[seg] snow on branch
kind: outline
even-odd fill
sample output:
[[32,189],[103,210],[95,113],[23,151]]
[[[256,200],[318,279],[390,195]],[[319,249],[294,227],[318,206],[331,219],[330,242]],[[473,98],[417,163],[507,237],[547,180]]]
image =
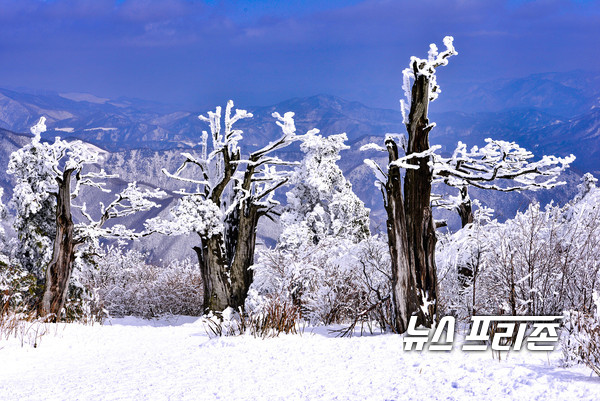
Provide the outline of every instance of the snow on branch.
[[447,65],[449,57],[458,54],[453,45],[453,36],[447,36],[442,40],[447,49],[439,54],[436,44],[430,44],[427,60],[412,56],[410,60],[409,66],[403,70],[403,84],[402,88],[404,92],[406,100],[400,100],[404,124],[409,123],[408,118],[411,106],[411,102],[412,96],[411,92],[412,86],[411,82],[420,76],[426,76],[429,83],[429,101],[435,101],[441,91],[439,85],[437,84],[435,72],[438,67]]
[[401,157],[394,161],[389,164],[389,166],[396,166],[400,168],[407,169],[415,169],[415,170],[419,168],[419,166],[414,164],[409,163],[410,160],[423,158],[432,157],[436,155],[436,151],[441,148],[441,145],[434,145],[425,151],[412,153],[403,157]]
[[232,117],[231,112],[234,105],[233,101],[229,100],[227,104],[224,118],[225,134],[221,133],[221,107],[217,107],[215,112],[208,112],[208,117],[201,115],[198,118],[203,121],[208,122],[211,130],[212,146],[213,150],[218,153],[228,151],[231,153],[235,153],[239,152],[238,142],[243,139],[242,131],[233,129],[233,125],[239,120],[252,117],[253,115],[245,110],[237,109]]
[[[535,155],[513,142],[489,139],[485,140],[487,145],[482,148],[475,146],[469,151],[464,143],[460,142],[451,157],[445,158],[437,154],[433,154],[430,163],[436,181],[455,187],[461,187],[465,185],[471,185],[478,188],[504,191],[548,189],[565,183],[557,181],[558,176],[575,160],[575,156],[571,155],[564,158],[553,156],[543,156],[539,161],[531,161]],[[505,181],[499,185],[498,181]]]
[[[409,163],[410,160],[428,157],[433,157],[437,154],[434,153],[442,147],[439,145],[435,145],[422,152],[416,152],[399,158],[391,162],[387,165],[387,169],[393,166],[403,169],[412,169],[416,170],[420,166]],[[379,183],[385,184],[388,176],[387,173],[378,163],[371,159],[364,159],[364,163],[373,171],[376,176],[376,185]],[[361,151],[374,150],[387,152],[387,149],[376,144],[371,143],[363,146],[360,149]],[[386,144],[388,144],[396,138],[392,138],[388,135],[386,138]]]
[[254,162],[258,161],[262,157],[276,150],[287,146],[295,141],[304,139],[320,132],[318,129],[309,130],[305,135],[297,135],[294,120],[293,118],[295,114],[292,112],[287,112],[282,116],[277,112],[273,112],[272,116],[277,119],[276,124],[281,127],[283,134],[278,140],[271,142],[261,149],[252,153],[250,156],[250,160]]
[[42,116],[36,124],[30,128],[30,132],[34,135],[34,140],[38,142],[39,142],[41,138],[41,133],[45,132],[47,128],[46,127],[45,123],[46,119],[46,117]]
[[[387,143],[390,139],[400,144],[400,146],[404,151],[406,150],[407,142],[406,136],[404,134],[392,133],[386,133],[384,143]],[[370,150],[382,152],[388,152],[387,148],[375,143],[368,143],[363,145],[358,149],[361,151],[370,151]]]
[[139,233],[134,230],[118,225],[105,229],[104,225],[108,220],[130,216],[139,212],[143,212],[159,206],[153,199],[162,198],[166,197],[166,193],[159,189],[149,189],[143,190],[138,187],[136,182],[128,184],[126,188],[116,195],[114,201],[107,206],[100,202],[100,218],[95,220],[89,215],[85,202],[79,209],[89,222],[86,224],[80,224],[76,225],[77,238],[80,243],[91,238],[117,238],[134,239],[149,234],[150,232]]
[[223,214],[218,206],[211,201],[205,199],[199,195],[188,195],[178,200],[177,205],[170,210],[170,219],[165,219],[158,217],[147,221],[145,226],[148,231],[156,232],[165,235],[185,235],[195,232],[204,237],[210,237],[223,232]]
[[[183,196],[172,210],[168,220],[152,219],[147,226],[167,235],[175,235],[196,232],[202,236],[210,237],[224,230],[228,217],[238,209],[249,207],[263,215],[278,203],[273,198],[274,191],[286,183],[290,172],[284,169],[279,171],[276,166],[291,166],[298,163],[283,160],[271,154],[299,140],[304,140],[319,132],[313,129],[302,135],[297,134],[292,111],[282,115],[277,112],[272,114],[282,131],[281,137],[242,158],[242,152],[239,145],[243,138],[242,130],[234,129],[234,124],[241,119],[252,117],[251,113],[238,109],[233,113],[233,101],[228,101],[224,116],[220,107],[199,119],[208,123],[211,133],[203,132],[201,143],[201,155],[182,154],[186,159],[174,173],[162,170],[167,176],[188,184],[188,188],[175,192]],[[196,167],[196,171],[188,170],[189,166]],[[196,191],[191,190],[189,186],[195,186]]]
[[375,185],[378,186],[385,183],[387,180],[387,174],[381,167],[378,163],[371,159],[363,159],[364,163],[373,171],[376,177]]

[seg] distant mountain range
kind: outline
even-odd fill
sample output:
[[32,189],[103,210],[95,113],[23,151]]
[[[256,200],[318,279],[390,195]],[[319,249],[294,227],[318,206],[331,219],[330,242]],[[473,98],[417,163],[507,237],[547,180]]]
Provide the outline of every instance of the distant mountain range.
[[[577,155],[577,160],[569,173],[565,175],[567,186],[543,192],[500,194],[473,190],[472,195],[497,210],[499,218],[508,218],[535,198],[547,203],[551,198],[562,203],[573,197],[581,173],[589,171],[600,175],[600,76],[578,72],[567,74],[540,74],[516,80],[502,81],[465,88],[461,97],[438,103],[443,112],[436,112],[438,102],[432,103],[430,117],[437,125],[431,134],[431,143],[442,145],[442,152],[451,153],[459,141],[471,145],[481,145],[486,137],[514,141],[537,154]],[[172,171],[181,161],[179,153],[184,149],[193,150],[197,146],[202,131],[209,128],[196,116],[207,111],[181,111],[171,106],[125,98],[111,100],[87,94],[29,93],[0,89],[0,129],[0,184],[10,194],[12,185],[5,172],[9,154],[29,140],[28,130],[42,114],[47,117],[47,140],[57,136],[82,139],[110,151],[102,167],[124,178],[171,190],[178,188],[178,184],[166,178],[160,171],[164,167]],[[340,165],[359,196],[372,210],[374,226],[384,227],[385,216],[380,193],[373,186],[374,177],[362,159],[377,157],[385,164],[385,156],[358,151],[361,145],[370,142],[381,143],[385,134],[405,132],[400,111],[374,108],[328,95],[317,95],[312,97],[290,99],[272,106],[260,107],[235,106],[246,108],[254,114],[254,118],[240,121],[238,128],[244,129],[247,150],[261,146],[276,138],[281,132],[271,116],[273,111],[294,111],[298,132],[318,127],[324,135],[347,132],[351,149],[343,153]],[[174,257],[196,239],[192,237],[186,241],[148,240],[143,246],[152,250],[157,241],[171,250],[155,255],[157,259]],[[278,236],[276,227],[264,226],[261,231],[265,241],[271,243]],[[286,149],[280,156],[298,161],[302,155],[297,145]],[[139,226],[142,216],[131,224]],[[445,214],[452,219],[457,222],[456,216]],[[165,200],[164,207],[172,201]],[[121,184],[114,182],[115,189]]]
[[531,75],[516,79],[505,79],[477,84],[471,84],[441,83],[443,92],[438,101],[438,110],[447,111],[463,111],[471,113],[480,112],[498,112],[510,109],[533,109],[564,118],[568,118],[589,112],[593,107],[600,107],[600,72],[588,72],[579,70],[561,73],[544,73]]
[[[449,99],[444,92],[431,107],[432,120],[439,124],[432,134],[432,141],[446,142],[449,147],[457,137],[477,141],[487,136],[503,136],[509,139],[527,139],[525,146],[543,141],[545,130],[560,132],[566,129],[590,129],[593,125],[586,126],[586,121],[596,119],[600,103],[600,74],[576,72],[539,74],[519,79],[498,81],[448,90]],[[77,137],[113,151],[136,148],[167,149],[194,146],[206,126],[195,117],[208,110],[179,110],[172,106],[128,98],[108,99],[88,94],[44,92],[26,93],[0,89],[0,127],[16,132],[27,132],[41,114],[47,116],[48,136]],[[350,142],[369,135],[381,135],[387,132],[404,132],[400,114],[397,110],[371,108],[362,104],[326,95],[319,95],[307,98],[295,98],[267,107],[251,107],[239,104],[235,106],[254,112],[255,118],[242,124],[249,137],[257,144],[278,134],[278,129],[270,115],[274,111],[295,111],[298,129],[320,128],[326,134],[347,132]],[[573,127],[574,119],[580,121]]]

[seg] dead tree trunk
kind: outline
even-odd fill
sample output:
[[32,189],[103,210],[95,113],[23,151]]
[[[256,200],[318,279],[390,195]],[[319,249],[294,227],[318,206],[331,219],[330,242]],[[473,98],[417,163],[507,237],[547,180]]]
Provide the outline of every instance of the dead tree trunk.
[[[419,169],[407,169],[404,186],[406,223],[409,257],[409,265],[414,272],[416,284],[415,294],[419,299],[420,308],[410,311],[419,316],[419,323],[429,327],[436,322],[437,302],[437,279],[435,261],[435,251],[436,237],[430,198],[431,194],[432,173],[428,164],[430,156],[410,158],[409,163],[417,165]],[[429,91],[430,83],[426,75],[419,74],[415,61],[414,66],[415,81],[412,88],[411,108],[408,121],[406,125],[408,133],[407,156],[429,150],[429,132],[433,128],[428,119]]]
[[248,213],[244,213],[235,224],[228,229],[226,239],[221,235],[215,235],[209,238],[201,238],[202,246],[193,248],[198,257],[204,288],[204,308],[208,311],[222,311],[229,306],[237,310],[244,307],[246,297],[253,278],[251,267],[254,262],[254,256],[257,224],[259,215],[255,207],[250,206]]
[[[468,186],[464,185],[460,190],[461,202],[456,209],[461,219],[462,229],[469,224],[473,223],[474,219],[472,208],[472,203],[468,194]],[[479,263],[477,259],[476,263],[468,263],[457,265],[458,278],[461,288],[461,292],[463,292],[472,284],[474,290],[475,282],[474,282]],[[474,298],[474,291],[473,295]]]
[[71,179],[72,169],[66,169],[63,173],[62,178],[57,178],[58,188],[56,211],[56,236],[54,241],[52,258],[47,268],[44,293],[39,313],[43,316],[54,314],[53,320],[59,319],[61,311],[65,304],[68,293],[68,286],[72,272],[75,246],[74,235],[74,226],[71,213]]
[[399,334],[407,331],[409,318],[418,307],[417,300],[415,296],[415,280],[414,273],[409,264],[409,253],[406,229],[406,221],[403,200],[400,169],[391,163],[398,159],[398,149],[396,143],[390,139],[386,141],[390,165],[384,195],[384,204],[388,217],[387,222],[388,242],[392,265],[392,296],[394,308],[394,328]]

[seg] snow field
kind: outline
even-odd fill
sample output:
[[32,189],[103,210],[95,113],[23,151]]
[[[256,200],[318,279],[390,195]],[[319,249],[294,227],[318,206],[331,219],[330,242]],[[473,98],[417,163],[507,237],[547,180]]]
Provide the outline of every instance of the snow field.
[[335,338],[324,328],[308,329],[301,335],[285,335],[270,339],[259,339],[248,336],[209,338],[201,321],[197,318],[177,317],[166,320],[150,321],[130,317],[110,320],[103,325],[85,326],[74,324],[53,326],[36,349],[15,339],[0,341],[0,399],[5,400],[355,400],[594,400],[600,399],[600,378],[590,375],[590,370],[582,367],[566,369],[559,367],[560,353],[513,353],[500,362],[488,352],[402,352],[402,336],[390,334],[348,338]]

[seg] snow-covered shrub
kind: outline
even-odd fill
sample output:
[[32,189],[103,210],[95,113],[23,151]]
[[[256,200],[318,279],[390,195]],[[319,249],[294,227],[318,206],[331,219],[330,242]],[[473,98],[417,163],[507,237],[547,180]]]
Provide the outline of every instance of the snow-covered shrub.
[[257,255],[257,261],[253,267],[254,279],[245,307],[254,313],[260,313],[270,306],[273,301],[288,302],[299,308],[302,318],[314,324],[325,324],[345,322],[351,322],[358,318],[376,320],[386,326],[390,315],[383,307],[389,298],[391,283],[389,277],[390,273],[389,256],[386,243],[377,236],[356,244],[347,239],[325,237],[317,244],[307,244],[287,249],[278,248],[259,251]]
[[42,325],[44,320],[36,318],[36,299],[35,295],[38,291],[36,277],[25,270],[20,268],[0,263],[0,339],[6,339],[12,336],[20,339],[22,344],[29,343],[34,346],[37,346],[39,339],[46,331]]
[[574,364],[581,363],[586,365],[590,368],[600,377],[600,295],[594,293],[595,306],[591,312],[568,311],[564,314],[563,329],[561,340],[561,347],[563,351],[563,361],[566,366],[570,366]]
[[552,314],[559,314],[564,310],[590,310],[593,304],[592,295],[598,288],[599,281],[600,239],[600,190],[591,187],[586,175],[580,194],[571,202],[563,207],[551,204],[543,209],[537,204],[532,204],[524,213],[518,213],[515,218],[491,230],[490,243],[490,250],[487,254],[488,266],[482,278],[484,285],[484,298],[495,301],[487,306],[501,306],[513,313],[520,312],[533,315]]
[[244,334],[246,331],[244,316],[242,313],[236,312],[233,308],[229,307],[221,312],[217,312],[209,311],[209,313],[203,316],[203,321],[207,329],[207,335],[217,337],[226,336],[235,336]]
[[[453,235],[443,238],[438,244],[438,270],[441,298],[445,312],[467,317],[471,314],[550,315],[560,314],[565,310],[590,310],[593,304],[592,294],[599,289],[600,279],[600,190],[595,187],[595,178],[586,174],[580,187],[580,193],[570,203],[561,207],[552,203],[543,208],[537,203],[533,203],[524,211],[503,223],[488,220],[482,225],[476,221]],[[466,266],[475,275],[468,280],[460,280],[460,266]]]
[[553,205],[549,205],[544,209],[537,203],[533,203],[523,212],[518,212],[514,219],[488,229],[489,246],[486,255],[486,267],[481,274],[481,295],[476,307],[478,312],[499,313],[514,315],[550,315],[562,311],[561,289],[556,286],[560,284],[560,273],[558,260],[560,256],[557,248],[559,244],[561,224],[560,209]]
[[94,265],[89,266],[78,274],[78,280],[87,291],[93,296],[98,307],[107,311],[110,315],[117,316],[133,315],[149,318],[167,314],[177,314],[198,316],[203,313],[202,296],[202,282],[198,266],[189,260],[179,261],[174,261],[163,267],[146,264],[144,254],[133,250],[124,251],[118,248],[110,247],[97,259]]
[[253,313],[236,312],[230,307],[226,308],[223,312],[210,312],[203,317],[203,321],[206,326],[208,335],[217,337],[224,336],[235,336],[245,334],[249,334],[255,337],[266,338],[275,337],[282,333],[287,334],[296,334],[300,331],[299,324],[299,312],[298,308],[287,301],[283,301],[272,297],[260,313]]
[[250,314],[246,324],[249,328],[251,334],[256,337],[260,337],[264,338],[276,336],[281,333],[290,334],[294,334],[298,333],[298,329],[300,317],[300,312],[298,308],[290,302],[285,300],[281,300],[277,298],[271,298],[268,303],[264,305],[262,313]]
[[[283,231],[275,248],[258,251],[255,258],[253,283],[246,301],[246,310],[255,313],[261,313],[273,303],[288,303],[298,308],[302,318],[314,324],[322,323],[326,324],[376,318],[382,320],[386,313],[378,313],[390,293],[389,259],[387,244],[376,237],[371,238],[369,227],[369,211],[355,194],[336,162],[340,159],[339,151],[347,148],[345,134],[326,137],[314,134],[307,137],[301,146],[305,156],[290,178],[291,189],[287,193],[287,204],[281,218]],[[367,255],[373,251],[379,256]]]
[[27,313],[36,307],[32,302],[34,300],[32,296],[36,291],[36,278],[25,270],[17,267],[1,264],[0,267],[0,314],[3,315],[11,311],[21,313]]
[[[438,238],[436,260],[439,287],[438,300],[438,307],[443,315],[452,315],[461,319],[467,319],[477,312],[475,306],[478,300],[476,299],[479,281],[481,272],[485,269],[487,260],[486,254],[491,244],[489,238],[489,229],[496,226],[492,224],[491,216],[494,210],[484,207],[479,207],[474,214],[473,223],[468,224],[462,229],[455,233],[440,234]],[[478,206],[478,202],[473,203]]]

